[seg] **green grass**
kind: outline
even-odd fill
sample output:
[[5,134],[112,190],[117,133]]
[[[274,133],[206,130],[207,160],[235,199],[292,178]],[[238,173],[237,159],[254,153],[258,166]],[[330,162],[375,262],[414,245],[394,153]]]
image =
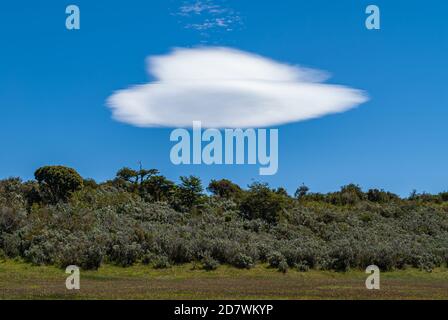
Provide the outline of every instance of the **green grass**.
[[448,268],[437,269],[430,273],[413,269],[381,273],[381,290],[367,290],[364,284],[367,276],[361,269],[343,273],[314,270],[304,273],[291,270],[283,274],[262,264],[250,270],[243,270],[221,265],[216,271],[208,272],[197,268],[190,264],[159,270],[147,266],[139,265],[128,268],[106,265],[95,271],[81,271],[81,291],[70,291],[65,288],[65,280],[68,275],[63,270],[49,266],[32,266],[22,262],[8,260],[0,262],[0,299],[206,299],[410,299],[448,299]]

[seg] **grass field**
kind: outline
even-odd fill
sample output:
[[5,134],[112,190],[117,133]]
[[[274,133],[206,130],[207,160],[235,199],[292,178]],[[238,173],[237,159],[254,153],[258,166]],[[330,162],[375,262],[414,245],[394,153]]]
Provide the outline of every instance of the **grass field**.
[[285,275],[263,265],[250,270],[242,270],[222,265],[218,270],[209,272],[198,269],[191,265],[178,266],[163,270],[157,270],[141,265],[125,268],[107,265],[96,271],[81,271],[81,291],[70,291],[65,288],[65,280],[67,276],[63,270],[53,267],[38,267],[15,261],[0,261],[0,299],[189,299],[338,299],[448,299],[448,269],[437,269],[430,273],[413,269],[381,273],[381,290],[367,290],[364,283],[367,275],[360,270],[343,273],[320,271],[311,271],[304,273],[291,270]]

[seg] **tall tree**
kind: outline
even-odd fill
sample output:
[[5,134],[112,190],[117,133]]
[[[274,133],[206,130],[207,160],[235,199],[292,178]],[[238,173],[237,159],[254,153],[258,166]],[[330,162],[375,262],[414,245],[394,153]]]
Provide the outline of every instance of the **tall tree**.
[[82,188],[83,184],[83,178],[74,169],[62,166],[44,166],[35,171],[35,179],[38,181],[40,190],[42,193],[42,198],[51,203],[56,203],[60,201],[67,201],[73,192]]
[[184,209],[191,210],[195,206],[200,205],[203,195],[203,187],[201,181],[198,177],[192,176],[187,177],[183,176],[184,177],[180,177],[181,182],[177,189],[177,195]]

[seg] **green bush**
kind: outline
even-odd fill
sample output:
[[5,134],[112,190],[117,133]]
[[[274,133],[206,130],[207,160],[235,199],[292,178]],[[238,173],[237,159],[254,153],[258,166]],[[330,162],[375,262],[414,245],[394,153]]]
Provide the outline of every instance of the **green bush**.
[[219,266],[219,262],[214,259],[210,256],[209,255],[205,255],[202,260],[202,265],[204,270],[211,271],[216,270]]
[[164,269],[172,267],[167,256],[161,255],[159,255],[161,256],[156,256],[153,260],[153,267],[156,269]]
[[310,267],[309,266],[306,262],[300,262],[295,265],[295,268],[300,272],[305,272],[309,271]]
[[236,255],[232,262],[233,265],[238,268],[245,269],[250,269],[254,267],[254,262],[252,258],[242,253],[240,253]]
[[270,267],[275,268],[279,268],[279,267],[282,262],[286,262],[285,258],[284,257],[281,253],[275,251],[275,252],[270,253],[270,254],[268,257],[268,262]]
[[284,260],[283,260],[279,263],[278,267],[278,271],[284,273],[286,273],[287,272],[289,268],[288,263]]

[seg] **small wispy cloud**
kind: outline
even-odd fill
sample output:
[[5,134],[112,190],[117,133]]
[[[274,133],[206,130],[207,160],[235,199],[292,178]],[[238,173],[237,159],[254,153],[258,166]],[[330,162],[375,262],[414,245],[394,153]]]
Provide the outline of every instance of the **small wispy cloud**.
[[156,80],[148,84],[135,86],[116,92],[108,99],[107,104],[116,120],[140,127],[190,127],[193,121],[201,121],[204,127],[223,128],[235,128],[266,127],[321,117],[329,114],[347,111],[367,101],[367,95],[362,91],[342,86],[322,83],[329,77],[326,73],[278,62],[261,56],[234,49],[219,47],[203,47],[191,49],[176,49],[168,54],[148,58],[148,71]]
[[232,31],[238,26],[242,26],[242,19],[239,13],[226,5],[225,1],[221,0],[187,0],[180,6],[175,14],[181,18],[184,28],[197,30],[205,35],[215,30],[228,31]]
[[183,16],[200,15],[203,13],[214,14],[219,14],[226,13],[227,9],[223,8],[219,5],[215,4],[209,0],[203,0],[201,1],[197,0],[193,2],[192,1],[184,2],[184,5],[180,6],[178,14]]

